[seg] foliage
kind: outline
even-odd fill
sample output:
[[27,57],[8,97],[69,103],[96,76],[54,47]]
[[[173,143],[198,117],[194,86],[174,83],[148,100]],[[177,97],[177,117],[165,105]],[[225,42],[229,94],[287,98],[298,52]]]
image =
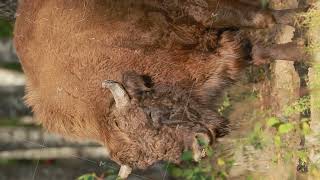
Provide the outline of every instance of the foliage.
[[[298,24],[302,27],[309,29],[309,33],[310,37],[316,37],[319,35],[317,34],[320,28],[320,7],[320,3],[315,3],[313,8],[309,9],[308,12],[304,13],[303,13],[297,18],[302,18],[303,20],[301,24]],[[318,39],[317,40],[313,39],[309,39],[308,48],[307,46],[307,51],[311,53],[318,52],[320,51],[320,43]]]
[[98,177],[95,173],[91,173],[85,174],[77,178],[77,180],[120,180],[120,179],[117,175],[117,171],[114,169],[108,169],[103,175],[99,176]]
[[223,99],[223,101],[219,108],[218,107],[218,112],[222,115],[226,113],[229,108],[230,110],[231,104],[230,99],[227,94],[226,94]]
[[315,98],[313,98],[313,103],[314,107],[320,109],[320,98],[316,98],[319,97],[320,97],[320,65],[320,61],[318,62],[314,62],[312,69],[313,69],[313,75],[312,82],[311,82],[308,84],[312,94]]
[[269,0],[260,0],[261,5],[263,8],[267,8],[269,5]]
[[228,173],[231,168],[233,165],[234,161],[231,159],[226,159],[220,158],[214,159],[213,157],[214,153],[212,149],[208,144],[204,148],[207,155],[207,158],[206,158],[202,160],[198,163],[193,162],[192,153],[191,151],[186,151],[182,154],[181,158],[183,162],[182,163],[181,165],[168,164],[168,171],[173,177],[178,178],[189,180],[208,180],[223,179],[227,179],[228,177]]
[[0,63],[0,67],[3,67],[1,68],[17,71],[22,72],[22,68],[20,63]]
[[95,173],[90,173],[92,174],[85,174],[79,177],[78,176],[78,180],[95,180],[97,177]]
[[8,22],[4,20],[1,20],[0,18],[0,38],[7,37],[12,37],[13,33],[13,26]]
[[266,144],[266,139],[267,135],[265,133],[262,128],[262,125],[260,123],[256,123],[256,124],[252,132],[250,133],[249,134],[247,138],[249,144],[253,146],[256,149],[263,149],[263,148]]
[[288,106],[283,110],[284,112],[283,111],[284,116],[290,117],[291,116],[295,114],[301,114],[299,113],[306,114],[308,110],[309,112],[310,106],[310,96],[306,96],[299,99],[299,100]]
[[[267,147],[273,146],[275,147],[274,151],[276,152],[275,157],[272,158],[275,163],[280,161],[291,162],[294,158],[298,158],[301,162],[301,164],[309,163],[307,150],[303,149],[292,149],[289,144],[290,139],[287,138],[290,133],[299,133],[303,136],[311,133],[311,131],[308,118],[303,118],[300,122],[290,121],[291,116],[298,114],[303,114],[309,111],[310,105],[310,97],[306,96],[301,98],[284,109],[281,117],[273,116],[268,117],[263,121],[259,122],[254,125],[253,130],[248,135],[245,142],[251,146],[258,150],[263,150]],[[182,156],[183,163],[180,166],[169,164],[168,169],[170,174],[174,177],[181,179],[193,180],[198,179],[202,180],[221,179],[228,179],[229,175],[228,174],[234,163],[233,159],[222,159],[225,157],[219,157],[213,156],[214,154],[210,146],[205,150],[210,152],[207,158],[198,163],[192,162],[192,153],[189,151],[184,152]],[[233,105],[229,98],[225,98],[222,107],[229,107]],[[253,176],[248,176],[247,179],[253,179]],[[262,113],[262,117],[267,115]]]

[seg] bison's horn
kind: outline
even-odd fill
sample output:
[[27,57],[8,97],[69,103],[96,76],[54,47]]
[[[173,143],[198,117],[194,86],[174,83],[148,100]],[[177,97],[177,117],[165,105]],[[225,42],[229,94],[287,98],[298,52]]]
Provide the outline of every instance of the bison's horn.
[[127,179],[130,174],[131,174],[132,170],[133,169],[126,165],[121,165],[118,175],[118,177],[120,177],[122,179]]
[[128,106],[130,102],[130,98],[126,91],[121,84],[115,81],[109,80],[105,80],[107,81],[103,81],[102,86],[102,87],[107,88],[110,90],[114,98],[116,103],[116,107],[118,108],[122,108]]

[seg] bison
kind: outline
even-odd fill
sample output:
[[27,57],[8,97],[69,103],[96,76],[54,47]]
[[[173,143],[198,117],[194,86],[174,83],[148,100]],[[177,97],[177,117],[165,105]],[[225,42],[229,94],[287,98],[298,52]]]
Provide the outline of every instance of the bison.
[[242,70],[248,65],[266,62],[270,59],[283,58],[292,60],[301,58],[301,47],[294,43],[266,47],[251,42],[250,37],[246,37],[239,33],[239,28],[267,28],[279,23],[291,23],[290,18],[281,18],[292,11],[278,11],[264,10],[240,1],[232,0],[182,0],[176,1],[164,0],[23,0],[18,7],[14,36],[16,49],[27,78],[26,95],[26,102],[32,109],[37,120],[49,131],[75,138],[85,138],[95,140],[107,147],[112,160],[121,165],[119,175],[125,179],[130,173],[132,168],[145,168],[160,160],[179,163],[181,154],[186,149],[192,150],[194,159],[198,160],[203,156],[201,138],[208,144],[212,144],[216,138],[225,135],[228,131],[228,120],[220,116],[216,109],[218,99],[226,88],[239,77]]

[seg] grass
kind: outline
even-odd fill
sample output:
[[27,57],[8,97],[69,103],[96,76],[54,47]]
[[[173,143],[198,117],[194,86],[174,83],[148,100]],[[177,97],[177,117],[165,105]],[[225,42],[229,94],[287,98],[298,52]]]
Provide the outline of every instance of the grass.
[[112,169],[108,169],[105,173],[100,176],[96,175],[95,173],[91,173],[85,174],[77,178],[77,180],[121,180],[117,175],[118,172],[116,170]]

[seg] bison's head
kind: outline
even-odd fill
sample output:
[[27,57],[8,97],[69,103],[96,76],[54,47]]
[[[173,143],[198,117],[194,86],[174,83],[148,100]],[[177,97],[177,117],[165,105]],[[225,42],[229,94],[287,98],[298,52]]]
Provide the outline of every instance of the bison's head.
[[[220,136],[225,130],[226,123],[224,119],[220,118],[217,113],[209,108],[201,107],[189,94],[189,92],[177,87],[171,87],[158,85],[154,85],[150,77],[141,75],[134,72],[129,72],[124,75],[122,83],[109,80],[103,82],[103,87],[108,88],[111,92],[115,101],[113,113],[117,122],[118,129],[125,129],[126,133],[131,134],[127,137],[133,137],[133,142],[136,136],[137,136],[144,131],[148,131],[149,136],[153,136],[157,139],[156,137],[167,130],[168,134],[172,132],[178,131],[179,128],[183,129],[180,137],[176,135],[176,143],[182,142],[182,147],[176,149],[180,149],[188,148],[192,150],[194,158],[197,162],[203,155],[203,141],[200,143],[199,139],[205,140],[205,144],[209,144],[213,142],[216,136]],[[153,141],[152,137],[141,137],[148,141]],[[140,143],[141,139],[135,143]],[[164,137],[169,137],[165,135],[161,135]],[[175,137],[173,134],[171,138]]]

